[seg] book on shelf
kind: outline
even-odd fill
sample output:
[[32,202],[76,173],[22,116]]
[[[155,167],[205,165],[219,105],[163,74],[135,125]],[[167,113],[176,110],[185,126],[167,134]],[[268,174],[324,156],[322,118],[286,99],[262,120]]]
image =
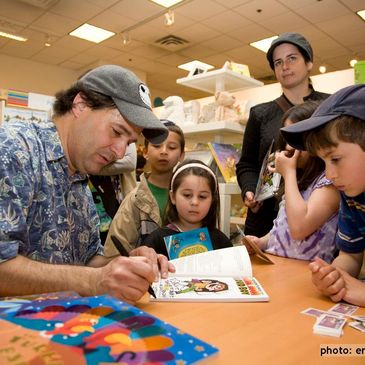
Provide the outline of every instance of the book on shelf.
[[262,201],[272,197],[276,194],[278,190],[280,185],[281,175],[276,172],[271,172],[268,167],[273,163],[273,153],[274,139],[272,141],[269,148],[263,160],[259,175],[259,179],[256,187],[255,196],[254,196],[256,201]]
[[261,249],[254,241],[250,239],[245,235],[243,231],[239,226],[240,225],[236,225],[236,227],[242,238],[242,243],[251,248],[253,253],[254,254],[259,258],[267,263],[274,264],[274,263],[270,258],[269,256],[264,253]]
[[107,295],[91,297],[76,297],[53,299],[40,298],[23,304],[15,310],[0,313],[0,364],[85,364],[120,363],[133,365],[140,364],[192,364],[216,354],[219,350],[215,347],[139,309]]
[[236,165],[239,160],[240,156],[240,150],[239,145],[226,144],[220,143],[209,142],[208,146],[221,173],[226,183],[233,183],[237,182],[236,171],[235,172]]
[[245,246],[234,246],[183,257],[170,261],[176,267],[176,272],[172,274],[166,279],[161,279],[151,285],[157,298],[150,298],[151,301],[194,302],[253,302],[268,301],[269,297],[259,282],[252,276],[252,267],[248,253]]
[[169,236],[164,237],[164,240],[166,247],[169,259],[175,259],[181,257],[204,252],[213,250],[211,239],[207,227],[200,228],[189,231],[177,233]]

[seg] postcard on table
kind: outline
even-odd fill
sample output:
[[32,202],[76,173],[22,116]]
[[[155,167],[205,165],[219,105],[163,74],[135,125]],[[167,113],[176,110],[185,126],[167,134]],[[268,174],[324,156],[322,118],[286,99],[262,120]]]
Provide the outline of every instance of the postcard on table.
[[259,282],[252,275],[252,266],[245,246],[236,246],[183,257],[171,261],[176,268],[176,272],[168,277],[152,284],[156,298],[150,298],[151,301],[210,302],[251,302],[268,301],[269,297]]

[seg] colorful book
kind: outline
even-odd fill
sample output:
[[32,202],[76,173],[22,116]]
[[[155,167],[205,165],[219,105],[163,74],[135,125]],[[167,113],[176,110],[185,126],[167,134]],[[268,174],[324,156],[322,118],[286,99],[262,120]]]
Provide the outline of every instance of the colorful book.
[[151,301],[194,302],[253,302],[268,301],[269,297],[259,282],[252,275],[252,268],[249,256],[245,246],[234,246],[179,258],[171,261],[177,270],[174,274],[170,274],[167,279],[162,279],[152,285],[156,298],[150,298]]
[[278,190],[280,185],[281,175],[276,172],[271,172],[268,167],[273,163],[273,156],[272,151],[273,153],[274,139],[272,141],[269,148],[264,158],[261,168],[258,182],[256,187],[255,196],[255,201],[262,201],[272,197],[276,194]]
[[240,149],[236,145],[210,142],[208,145],[210,149],[216,163],[226,183],[233,183],[237,182],[236,171],[236,165],[239,160],[240,156]]
[[164,237],[164,240],[169,258],[170,260],[185,256],[204,252],[213,250],[211,239],[207,227],[197,229],[193,230],[179,233]]
[[39,300],[32,301],[23,305],[14,312],[0,315],[0,364],[87,364],[118,363],[134,365],[139,364],[193,364],[218,352],[217,348],[190,335],[139,309],[110,296],[101,296],[63,299]]

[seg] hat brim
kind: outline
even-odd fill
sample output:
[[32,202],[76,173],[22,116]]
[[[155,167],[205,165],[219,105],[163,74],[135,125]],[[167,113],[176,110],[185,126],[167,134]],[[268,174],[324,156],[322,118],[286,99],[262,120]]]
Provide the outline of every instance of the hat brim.
[[312,117],[286,127],[280,129],[281,133],[288,144],[296,149],[301,150],[306,150],[305,144],[304,137],[303,139],[305,133],[317,128],[323,125],[336,118],[339,115],[335,115],[313,116]]
[[160,144],[167,138],[168,134],[168,130],[160,121],[154,114],[150,109],[115,98],[113,99],[119,111],[124,118],[130,123],[140,128],[143,128],[142,134],[150,143],[155,144]]

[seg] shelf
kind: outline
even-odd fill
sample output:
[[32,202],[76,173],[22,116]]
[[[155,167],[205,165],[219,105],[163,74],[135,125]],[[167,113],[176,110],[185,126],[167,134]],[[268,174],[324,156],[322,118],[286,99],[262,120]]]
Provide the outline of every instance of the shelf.
[[196,142],[202,142],[202,134],[203,136],[203,140],[208,141],[212,141],[220,143],[242,143],[243,133],[244,135],[245,126],[235,122],[221,121],[215,121],[215,122],[186,125],[181,126],[185,136],[189,138],[189,140],[193,140]]
[[236,183],[219,183],[219,190],[220,194],[227,195],[232,195],[236,194],[239,195],[241,194],[241,190],[238,184]]
[[262,82],[250,77],[239,74],[230,70],[218,69],[189,77],[181,78],[176,80],[177,83],[182,85],[200,90],[206,92],[214,94],[217,91],[233,91],[256,87],[265,85]]

